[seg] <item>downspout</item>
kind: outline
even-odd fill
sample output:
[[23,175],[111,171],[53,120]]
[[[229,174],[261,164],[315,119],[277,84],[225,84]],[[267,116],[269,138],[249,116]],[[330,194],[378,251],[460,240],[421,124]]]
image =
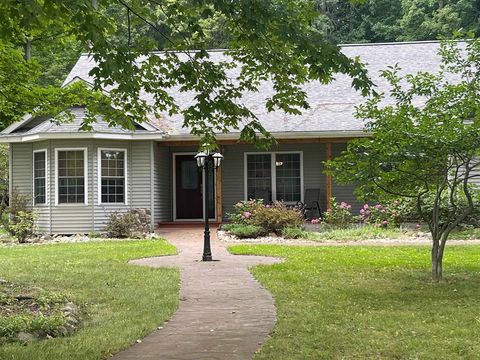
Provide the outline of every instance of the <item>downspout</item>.
[[151,228],[153,232],[155,229],[155,188],[154,183],[155,179],[155,175],[154,171],[155,161],[154,157],[155,151],[154,147],[155,143],[152,139],[151,141],[150,152],[150,183],[151,187],[150,192],[151,206],[150,204],[151,220]]

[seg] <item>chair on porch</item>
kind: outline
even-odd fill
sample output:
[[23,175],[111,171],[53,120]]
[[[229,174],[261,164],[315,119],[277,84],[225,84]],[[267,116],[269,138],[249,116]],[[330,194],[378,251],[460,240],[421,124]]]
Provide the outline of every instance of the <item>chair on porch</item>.
[[271,199],[270,192],[268,189],[255,189],[253,198],[257,200],[263,200],[264,205],[265,204],[269,204],[271,203]]
[[[318,218],[323,220],[323,214],[320,205],[320,189],[308,189],[305,191],[304,202],[297,202],[297,207],[299,207],[303,214],[305,218],[312,218],[316,217],[316,213],[318,213]],[[306,216],[310,214],[310,217]]]

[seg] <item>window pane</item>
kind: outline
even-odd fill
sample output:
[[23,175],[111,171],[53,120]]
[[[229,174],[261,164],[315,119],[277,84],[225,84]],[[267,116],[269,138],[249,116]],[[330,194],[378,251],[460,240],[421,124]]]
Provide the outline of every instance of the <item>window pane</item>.
[[84,167],[85,165],[84,150],[71,150],[67,151],[58,151],[58,199],[59,203],[84,203],[85,199],[85,190]]
[[46,152],[42,151],[43,152],[34,152],[34,167],[33,171],[34,181],[34,205],[41,204],[46,204]]
[[301,175],[300,154],[276,154],[276,161],[275,165],[276,173],[276,188],[277,200],[288,202],[296,202],[301,200]]
[[125,151],[117,150],[101,150],[101,203],[125,203]]
[[248,199],[261,198],[266,202],[271,201],[271,154],[249,154],[247,157],[247,195]]

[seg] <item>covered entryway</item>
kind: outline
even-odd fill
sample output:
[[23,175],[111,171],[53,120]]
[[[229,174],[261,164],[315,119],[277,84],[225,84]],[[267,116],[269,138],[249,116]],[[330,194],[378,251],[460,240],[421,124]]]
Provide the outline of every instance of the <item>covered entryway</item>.
[[[202,172],[197,166],[196,160],[194,158],[195,153],[173,153],[173,161],[174,167],[173,169],[174,199],[173,203],[174,207],[174,220],[203,220],[203,215],[204,202],[203,195],[203,176]],[[209,218],[215,218],[215,197],[215,173],[212,168],[209,176],[210,198],[208,202],[209,214]]]

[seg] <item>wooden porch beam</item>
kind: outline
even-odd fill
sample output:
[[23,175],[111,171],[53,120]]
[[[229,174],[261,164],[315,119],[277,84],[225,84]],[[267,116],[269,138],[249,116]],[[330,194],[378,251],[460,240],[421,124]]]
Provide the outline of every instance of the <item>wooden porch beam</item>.
[[[326,175],[326,188],[327,206],[327,210],[331,208],[332,187],[332,180],[330,175]],[[326,143],[326,159],[331,161],[332,157],[332,144],[330,143]]]
[[217,223],[221,225],[223,218],[223,202],[222,181],[222,171],[220,166],[216,170],[216,199],[217,219]]

